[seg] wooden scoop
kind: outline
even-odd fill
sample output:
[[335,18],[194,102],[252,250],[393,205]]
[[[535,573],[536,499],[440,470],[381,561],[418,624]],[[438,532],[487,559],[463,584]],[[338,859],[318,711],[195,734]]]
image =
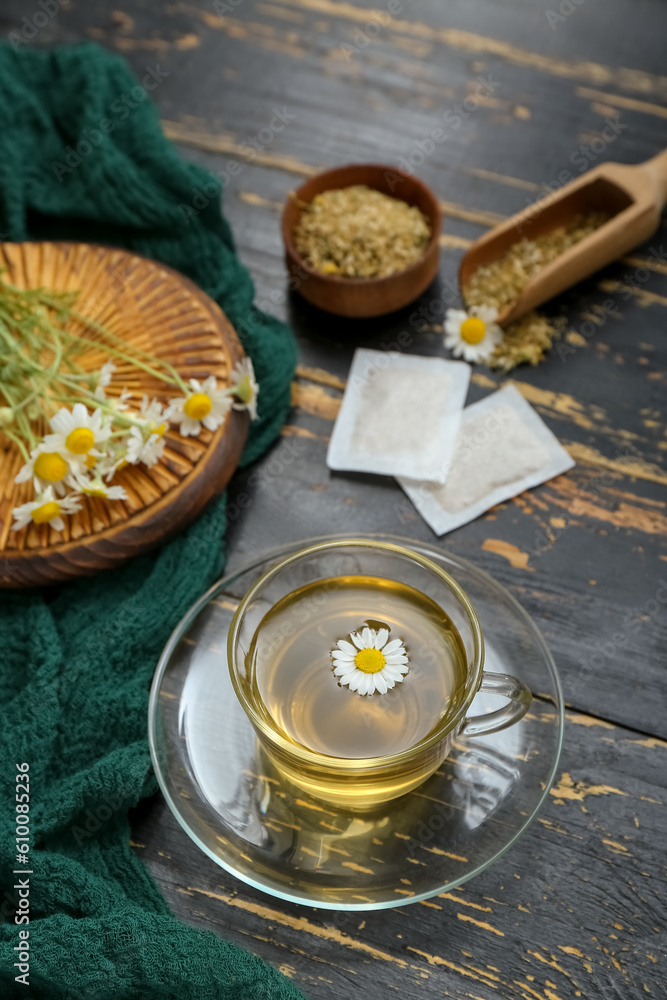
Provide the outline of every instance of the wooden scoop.
[[460,265],[459,282],[463,288],[478,268],[500,259],[514,243],[523,238],[533,239],[568,223],[577,215],[598,211],[605,211],[611,218],[599,228],[556,258],[528,282],[515,301],[500,312],[498,319],[502,325],[515,320],[593,273],[646,240],[658,226],[662,209],[667,201],[667,150],[640,165],[632,166],[615,163],[603,164],[530,206],[489,231],[467,251]]

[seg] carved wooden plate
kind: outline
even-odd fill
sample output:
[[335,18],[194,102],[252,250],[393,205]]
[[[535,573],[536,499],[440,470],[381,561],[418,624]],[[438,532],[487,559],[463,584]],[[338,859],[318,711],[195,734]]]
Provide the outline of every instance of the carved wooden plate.
[[[65,529],[59,533],[45,523],[11,531],[12,508],[33,498],[32,483],[14,484],[14,479],[23,462],[17,447],[0,430],[0,587],[23,587],[64,581],[116,566],[167,539],[194,520],[211,499],[222,492],[238,462],[247,433],[248,413],[231,410],[215,433],[203,429],[198,437],[181,438],[176,425],[167,430],[164,457],[150,469],[143,465],[125,467],[113,479],[126,489],[127,501],[107,502],[98,498],[85,498],[81,511],[65,518]],[[231,370],[244,354],[236,333],[220,308],[188,279],[166,266],[121,250],[86,244],[44,243],[0,244],[0,265],[7,280],[21,287],[43,287],[58,291],[79,291],[75,309],[131,343],[172,364],[184,379],[215,375],[219,384],[231,385]],[[134,365],[114,359],[117,368],[106,391],[109,397],[118,396],[124,387],[132,393],[130,404],[137,406],[144,394],[164,401],[178,391],[155,379]],[[77,359],[83,367],[96,372],[109,357],[102,349],[91,349]]]

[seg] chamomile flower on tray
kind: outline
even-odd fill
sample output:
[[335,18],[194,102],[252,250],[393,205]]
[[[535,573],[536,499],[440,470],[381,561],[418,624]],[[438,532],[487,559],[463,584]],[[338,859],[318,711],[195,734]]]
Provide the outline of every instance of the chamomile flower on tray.
[[[64,579],[117,563],[166,537],[197,515],[211,497],[221,492],[238,459],[250,419],[256,418],[258,387],[251,360],[244,356],[236,334],[218,306],[185,278],[155,262],[108,248],[46,243],[0,245],[0,306],[5,319],[0,349],[0,478],[9,485],[0,501],[0,586],[18,586]],[[26,266],[23,256],[35,254],[49,287],[21,287],[27,273],[39,278],[39,266]],[[91,554],[82,551],[106,530],[110,537]],[[155,505],[133,528],[129,523]],[[194,482],[205,472],[204,486]],[[117,543],[127,526],[128,537]]]

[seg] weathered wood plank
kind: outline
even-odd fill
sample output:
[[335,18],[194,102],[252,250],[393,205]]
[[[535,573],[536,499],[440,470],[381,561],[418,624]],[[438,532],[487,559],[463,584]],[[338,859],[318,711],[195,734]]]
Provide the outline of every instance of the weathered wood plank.
[[144,809],[133,830],[138,852],[145,857],[175,912],[197,926],[210,927],[269,959],[298,981],[308,995],[321,997],[406,995],[418,987],[423,997],[524,998],[528,1000],[601,1000],[663,995],[667,912],[663,889],[667,874],[661,841],[667,806],[664,783],[667,743],[646,739],[586,715],[570,713],[560,776],[541,815],[517,845],[493,867],[464,886],[428,901],[388,911],[357,913],[319,911],[271,899],[233,879],[196,849],[160,801]]

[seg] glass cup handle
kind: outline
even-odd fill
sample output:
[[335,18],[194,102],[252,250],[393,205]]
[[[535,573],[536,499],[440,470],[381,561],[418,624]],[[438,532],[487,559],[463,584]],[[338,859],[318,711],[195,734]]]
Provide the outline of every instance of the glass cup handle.
[[477,716],[470,716],[465,718],[459,731],[459,735],[472,736],[495,733],[517,723],[527,712],[532,700],[532,695],[528,687],[522,682],[513,676],[501,673],[485,672],[479,690],[502,696],[508,699],[508,703],[502,707],[492,712]]

